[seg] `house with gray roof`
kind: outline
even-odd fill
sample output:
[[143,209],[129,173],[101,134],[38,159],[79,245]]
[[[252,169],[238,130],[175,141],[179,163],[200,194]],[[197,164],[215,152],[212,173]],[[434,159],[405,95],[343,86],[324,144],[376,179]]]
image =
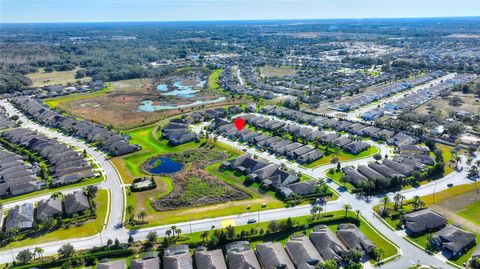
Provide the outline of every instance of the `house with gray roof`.
[[375,162],[372,162],[368,163],[368,167],[369,167],[380,174],[387,178],[398,177],[405,177],[400,173],[399,173],[393,169],[383,164],[380,164]]
[[356,225],[348,223],[344,223],[339,225],[336,233],[338,238],[343,244],[347,249],[353,249],[361,251],[366,254],[372,253],[375,249],[375,245],[362,233]]
[[480,259],[480,245],[478,246],[477,247],[473,253],[471,257],[470,264],[471,262],[472,267],[474,266],[474,262],[476,259]]
[[227,267],[222,250],[220,249],[213,250],[209,251],[202,247],[198,248],[195,253],[195,258],[196,266],[197,268],[214,269],[227,269]]
[[353,154],[358,154],[363,151],[369,148],[370,146],[369,144],[363,141],[355,141],[353,142],[343,146],[342,148],[346,151]]
[[13,207],[8,210],[8,214],[5,223],[5,228],[6,230],[17,227],[21,230],[28,229],[32,228],[34,220],[34,211],[32,203],[25,203],[21,205]]
[[375,180],[378,179],[384,179],[385,177],[379,173],[372,169],[368,166],[364,165],[358,165],[357,169],[358,171],[369,179]]
[[395,161],[390,159],[384,159],[381,163],[393,169],[397,172],[401,174],[405,177],[408,177],[412,175],[413,171],[415,171],[416,170],[412,167]]
[[315,226],[309,236],[310,241],[311,241],[324,260],[334,260],[340,262],[345,256],[347,252],[347,248],[343,244],[335,235],[326,225],[318,225],[320,226]]
[[292,269],[296,269],[287,254],[281,243],[277,242],[267,242],[256,245],[256,252],[259,258],[260,263],[263,268],[273,268]]
[[188,245],[173,245],[168,247],[164,250],[163,263],[163,269],[193,269],[193,260],[191,254],[190,254]]
[[405,219],[405,226],[407,233],[414,234],[422,234],[433,231],[438,230],[446,226],[448,220],[444,216],[432,210],[427,208],[427,209],[420,210],[406,214]]
[[230,269],[262,269],[253,250],[251,250],[250,246],[248,241],[236,241],[228,244],[225,247],[227,254],[227,258],[228,264]]
[[463,230],[452,225],[447,225],[439,231],[434,234],[432,240],[433,244],[442,250],[446,251],[454,257],[458,257],[462,255],[467,252],[470,248],[474,247],[476,243],[476,235],[470,232]]
[[39,220],[46,220],[46,219],[58,216],[62,214],[62,202],[60,197],[56,197],[58,198],[54,198],[44,199],[38,202],[36,212],[36,218]]
[[320,254],[318,252],[315,247],[309,239],[305,236],[298,237],[294,237],[285,243],[285,248],[290,258],[296,267],[298,269],[313,269],[320,263],[324,261]]
[[75,191],[75,192],[67,194],[64,198],[65,210],[66,214],[70,215],[75,213],[79,213],[90,209],[90,204],[88,199],[86,195],[81,191]]
[[362,183],[368,181],[368,178],[366,177],[355,169],[355,168],[348,166],[343,168],[343,171],[348,178],[349,182],[353,185],[357,187],[360,187]]
[[141,259],[136,259],[131,261],[130,269],[160,269],[161,262],[156,252],[149,252],[145,254],[144,254]]

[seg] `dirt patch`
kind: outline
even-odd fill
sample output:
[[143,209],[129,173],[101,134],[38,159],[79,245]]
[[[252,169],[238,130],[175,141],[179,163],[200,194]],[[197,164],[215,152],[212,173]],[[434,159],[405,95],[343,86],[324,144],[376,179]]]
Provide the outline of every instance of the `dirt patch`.
[[227,184],[203,170],[193,168],[178,173],[170,177],[174,183],[174,191],[165,197],[152,201],[152,206],[158,211],[178,209],[183,207],[209,205],[250,198],[249,195]]
[[439,204],[431,205],[432,209],[440,213],[445,215],[449,219],[450,219],[455,223],[466,229],[470,230],[476,233],[480,233],[480,226],[479,226],[464,218],[457,213],[473,203],[480,202],[480,196],[474,191],[470,192],[455,196],[451,198],[441,201]]

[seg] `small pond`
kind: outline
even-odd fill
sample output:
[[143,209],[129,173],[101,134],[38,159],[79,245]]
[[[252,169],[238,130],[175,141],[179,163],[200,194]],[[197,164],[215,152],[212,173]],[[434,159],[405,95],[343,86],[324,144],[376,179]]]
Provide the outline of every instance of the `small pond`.
[[[170,86],[176,89],[175,90],[168,92],[169,88],[167,84],[160,84],[156,86],[157,91],[167,92],[162,94],[162,95],[169,96],[179,96],[184,98],[188,98],[193,97],[195,93],[199,92],[199,90],[195,90],[194,91],[193,86],[188,85],[184,85],[182,81],[178,80],[180,81],[176,81]],[[207,81],[206,80],[199,77],[196,78],[197,84],[194,86],[201,88],[205,87]]]
[[167,157],[157,157],[159,158],[154,158],[149,160],[145,163],[144,168],[149,172],[153,174],[167,174],[179,172],[184,167],[181,163],[173,161],[171,158]]
[[137,109],[138,111],[147,112],[151,112],[161,110],[176,109],[194,106],[198,105],[214,103],[224,101],[226,98],[222,96],[215,99],[205,100],[197,100],[191,103],[187,104],[183,104],[179,105],[175,104],[157,105],[153,105],[153,101],[149,100],[143,101],[141,103],[138,107]]

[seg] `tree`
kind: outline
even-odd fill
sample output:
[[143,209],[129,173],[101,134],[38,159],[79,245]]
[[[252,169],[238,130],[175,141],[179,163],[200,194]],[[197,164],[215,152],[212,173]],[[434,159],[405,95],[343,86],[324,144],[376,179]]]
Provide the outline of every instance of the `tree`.
[[173,225],[170,227],[170,229],[172,232],[172,236],[176,236],[175,235],[177,229],[177,226]]
[[152,231],[148,233],[146,237],[149,243],[153,243],[152,244],[156,242],[158,237],[158,236],[157,232],[153,231]]
[[134,205],[129,204],[128,206],[127,204],[126,211],[129,216],[130,220],[133,220],[134,216],[134,212],[135,210],[133,206]]
[[342,183],[344,188],[346,188],[346,183],[350,182],[350,180],[348,176],[346,175],[342,175],[340,178],[340,182]]
[[361,254],[363,253],[358,250],[352,249],[348,251],[345,257],[345,260],[350,267],[351,267],[357,264],[361,259],[363,255]]
[[278,231],[279,227],[279,225],[277,221],[275,220],[271,220],[273,221],[270,221],[268,225],[268,229],[270,232],[274,232]]
[[59,256],[62,258],[66,258],[70,257],[74,254],[75,250],[73,246],[71,244],[68,244],[61,246],[59,250],[58,251]]
[[336,171],[339,172],[341,171],[341,166],[340,162],[338,162],[336,167]]
[[413,209],[416,210],[417,210],[424,207],[425,206],[425,202],[421,200],[422,199],[418,196],[416,196],[413,198],[412,205]]
[[334,260],[327,260],[323,262],[316,265],[315,269],[337,269],[338,267],[337,262]]
[[25,264],[30,262],[33,257],[33,253],[28,249],[26,249],[21,251],[17,254],[16,258],[20,263]]
[[232,225],[228,225],[226,228],[226,235],[227,239],[233,239],[235,236],[235,229]]
[[376,161],[380,161],[382,159],[382,155],[379,153],[375,154],[373,157]]
[[384,195],[386,196],[382,197],[383,210],[382,214],[384,215],[387,214],[388,210],[387,212],[388,208],[388,203],[390,203],[390,199],[388,195]]
[[401,194],[397,192],[394,196],[393,199],[395,203],[394,206],[396,210],[398,207],[402,207],[403,205],[403,198],[404,198]]
[[355,209],[356,215],[356,220],[358,223],[360,212],[361,214],[361,211],[357,209],[356,211]]
[[84,194],[90,199],[94,199],[96,196],[98,191],[98,187],[94,185],[90,185],[83,188],[83,190]]
[[134,237],[133,239],[132,235],[129,235],[128,239],[128,243],[131,244],[135,243],[134,242]]
[[345,218],[347,217],[349,210],[353,209],[351,208],[353,207],[349,204],[345,204],[341,207],[345,210]]
[[35,253],[39,255],[39,259],[40,257],[43,261],[43,257],[44,249],[39,246],[37,246],[36,248],[35,246],[34,253]]
[[203,244],[205,244],[206,240],[207,239],[209,235],[209,231],[204,231],[200,236],[202,239]]
[[373,255],[376,261],[380,261],[383,256],[384,256],[385,252],[383,248],[375,248],[374,253],[373,251]]
[[138,216],[142,221],[142,223],[147,215],[147,213],[143,210],[139,212],[138,215]]

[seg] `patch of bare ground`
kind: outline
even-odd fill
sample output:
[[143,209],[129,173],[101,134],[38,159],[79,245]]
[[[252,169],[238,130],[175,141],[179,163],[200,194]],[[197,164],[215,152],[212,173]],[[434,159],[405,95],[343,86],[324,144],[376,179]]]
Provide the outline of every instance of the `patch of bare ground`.
[[476,202],[480,202],[480,196],[474,191],[459,195],[458,195],[448,199],[444,200],[438,204],[431,205],[432,209],[440,213],[445,215],[449,219],[451,219],[454,223],[459,225],[464,228],[476,233],[480,233],[480,226],[479,226],[464,218],[456,213],[471,204]]

